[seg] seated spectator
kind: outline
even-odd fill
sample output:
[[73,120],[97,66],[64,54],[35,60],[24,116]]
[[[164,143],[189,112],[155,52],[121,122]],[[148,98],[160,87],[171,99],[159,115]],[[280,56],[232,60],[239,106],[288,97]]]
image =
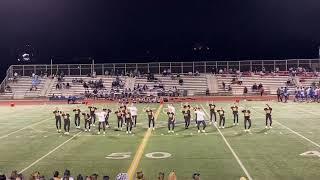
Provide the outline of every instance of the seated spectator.
[[53,175],[53,180],[61,180],[61,176],[60,178],[59,173],[58,171],[55,171]]
[[78,175],[76,180],[84,180],[83,176],[80,174]]
[[69,170],[67,168],[64,173],[64,178],[63,176],[62,180],[73,180],[73,177],[71,177],[71,174]]
[[258,90],[260,90],[263,86],[261,83],[258,85]]
[[248,92],[248,91],[247,87],[244,87],[243,93],[245,96]]
[[68,89],[71,87],[69,83],[67,83],[66,86],[67,90]]
[[192,177],[193,180],[200,180],[200,174],[198,173],[194,173]]
[[179,79],[179,85],[183,85],[183,79]]
[[129,177],[127,173],[120,173],[116,176],[116,180],[129,180]]
[[137,172],[136,177],[137,180],[144,180],[144,178],[145,180],[144,175],[142,171],[138,171],[140,172]]
[[12,180],[16,180],[16,179],[18,175],[17,171],[15,170],[13,171],[12,171],[10,176],[9,179]]
[[12,90],[10,86],[8,84],[5,88],[5,91],[10,92],[12,92]]
[[256,91],[258,88],[255,82],[254,85],[252,87],[252,91]]
[[6,178],[5,174],[2,174],[1,172],[0,176],[0,180],[6,180]]
[[173,171],[169,174],[168,179],[169,180],[177,180],[176,174],[175,171]]
[[160,172],[158,176],[158,180],[164,180],[164,173],[162,172]]

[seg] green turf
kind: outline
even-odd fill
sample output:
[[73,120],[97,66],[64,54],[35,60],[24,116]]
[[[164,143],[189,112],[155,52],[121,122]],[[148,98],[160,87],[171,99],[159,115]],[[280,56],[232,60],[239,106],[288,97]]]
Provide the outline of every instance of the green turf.
[[[28,167],[24,173],[27,177],[32,171],[39,171],[47,177],[51,177],[54,170],[62,172],[67,168],[71,170],[73,177],[79,174],[88,175],[95,173],[101,175],[110,175],[113,180],[117,173],[127,171],[142,140],[147,129],[146,115],[142,111],[144,104],[137,105],[139,110],[138,127],[134,129],[134,135],[128,135],[123,131],[116,131],[112,128],[107,130],[107,136],[97,135],[97,127],[91,132],[83,132],[75,128],[72,119],[70,136],[56,133],[54,118],[52,112],[56,106],[48,105],[5,107],[0,107],[0,159],[0,171],[10,175],[10,171],[15,169],[19,171]],[[226,117],[226,128],[221,131],[226,140],[239,158],[245,168],[253,179],[284,179],[293,180],[298,179],[315,180],[320,178],[320,157],[306,157],[299,154],[309,151],[320,151],[319,147],[305,139],[306,138],[315,143],[320,144],[320,138],[319,104],[307,103],[292,103],[282,104],[274,102],[269,102],[273,108],[273,129],[265,130],[264,102],[241,102],[239,106],[246,106],[252,110],[253,125],[251,134],[243,131],[243,116],[239,117],[240,125],[233,127],[230,107],[232,102],[228,103],[216,102],[217,107],[224,107],[227,112]],[[205,133],[198,134],[193,121],[191,129],[185,130],[179,104],[175,104],[177,113],[177,126],[174,134],[167,134],[167,119],[162,109],[156,123],[157,129],[152,134],[147,144],[138,168],[144,171],[146,179],[156,179],[158,173],[163,172],[167,174],[172,170],[176,171],[179,179],[191,179],[192,172],[200,172],[202,179],[208,180],[215,179],[237,179],[246,175],[220,134],[214,126],[208,126]],[[171,157],[160,159],[149,158],[144,155],[154,152],[163,152],[170,153]],[[109,159],[105,157],[113,153],[127,153],[129,158],[121,159]],[[73,114],[71,110],[76,106],[70,105],[62,105],[61,107]],[[113,113],[110,120],[112,127],[116,126],[116,119]],[[97,107],[109,107],[115,109],[116,104],[101,105]],[[194,105],[205,106],[208,113],[207,103],[194,103]],[[156,110],[159,104],[149,105]],[[300,135],[295,134],[285,127],[289,128]],[[81,109],[87,109],[82,104]],[[83,119],[80,124],[83,128]],[[61,146],[65,141],[69,141]],[[34,165],[29,167],[35,161]]]

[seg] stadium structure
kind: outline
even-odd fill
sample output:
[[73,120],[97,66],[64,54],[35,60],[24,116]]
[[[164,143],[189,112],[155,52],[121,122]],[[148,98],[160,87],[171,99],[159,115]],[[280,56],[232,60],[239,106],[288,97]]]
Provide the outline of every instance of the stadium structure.
[[[319,110],[320,94],[319,81],[320,59],[289,59],[285,60],[249,60],[237,61],[173,62],[86,64],[59,64],[11,65],[8,69],[5,77],[1,84],[0,105],[0,178],[23,179],[29,178],[33,180],[54,178],[52,179],[105,179],[129,180],[140,179],[179,179],[232,180],[239,179],[244,180],[295,179],[318,180],[320,176],[320,165]],[[131,107],[137,115],[135,124],[121,125]],[[107,121],[107,126],[99,127]]]
[[[49,98],[53,95],[67,97],[72,95],[81,96],[85,96],[85,89],[82,82],[88,82],[94,80],[103,80],[103,88],[108,92],[112,89],[112,83],[118,77],[125,85],[116,92],[121,93],[126,89],[132,91],[136,85],[147,85],[150,90],[143,92],[146,95],[159,95],[159,92],[153,86],[162,84],[165,92],[163,95],[169,95],[174,86],[179,93],[179,96],[229,95],[232,96],[242,96],[244,93],[244,86],[248,88],[248,95],[259,95],[260,91],[252,91],[251,87],[255,84],[263,84],[263,95],[276,95],[278,87],[288,87],[289,91],[293,92],[295,87],[308,87],[319,80],[317,72],[320,65],[320,59],[289,59],[287,60],[255,60],[233,61],[182,62],[165,62],[113,64],[59,64],[13,65],[8,68],[5,78],[1,84],[1,99]],[[63,84],[69,83],[70,87],[66,88],[55,88],[59,82],[57,76],[64,75]],[[80,79],[82,83],[76,83],[71,80]],[[91,93],[95,88],[90,88],[86,89]],[[37,75],[37,80],[33,79],[32,75]],[[155,77],[150,79],[150,74]],[[36,89],[31,88],[35,85]]]

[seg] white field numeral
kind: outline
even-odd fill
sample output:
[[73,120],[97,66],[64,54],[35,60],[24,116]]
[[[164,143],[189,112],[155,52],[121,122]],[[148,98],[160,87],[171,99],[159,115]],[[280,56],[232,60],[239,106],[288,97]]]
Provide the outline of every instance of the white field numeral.
[[145,155],[146,157],[154,159],[162,159],[171,157],[171,154],[166,152],[151,152],[153,153],[149,153]]
[[[131,156],[131,152],[120,152],[116,153],[112,153],[109,155],[104,158],[118,160],[130,158]],[[157,159],[161,159],[168,158],[172,156],[170,153],[164,152],[152,152],[144,155],[148,158]]]
[[320,157],[320,152],[318,151],[307,151],[305,152],[299,155],[303,156],[314,157],[316,156]]
[[118,160],[123,159],[130,158],[131,154],[131,152],[120,152],[118,153],[112,153],[106,157],[104,158],[110,159],[114,159]]

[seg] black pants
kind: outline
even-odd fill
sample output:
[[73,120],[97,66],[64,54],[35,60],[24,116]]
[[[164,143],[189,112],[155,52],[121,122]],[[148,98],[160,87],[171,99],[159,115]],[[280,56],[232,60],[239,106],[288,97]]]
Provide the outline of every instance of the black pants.
[[238,113],[233,113],[234,119],[234,123],[238,123]]
[[87,126],[89,130],[91,128],[91,124],[92,122],[88,120],[86,120],[85,123],[85,129],[87,129]]
[[154,118],[149,118],[149,129],[151,126],[151,121],[154,128],[155,127],[155,123]]
[[[120,128],[122,128],[123,124],[123,119],[124,118],[120,117],[118,119],[118,128],[122,127]],[[120,127],[120,125],[121,125],[121,126]]]
[[190,117],[184,117],[185,123],[185,128],[188,128],[190,125]]
[[107,117],[105,120],[106,125],[109,125],[109,122]]
[[266,114],[266,121],[265,122],[267,127],[268,123],[268,119],[270,122],[270,126],[272,126],[272,119],[271,114]]
[[128,120],[126,120],[127,124],[126,125],[127,131],[132,131],[133,121],[131,120],[126,119]]
[[70,130],[70,120],[68,119],[64,119],[64,128],[65,132],[69,132]]
[[175,127],[175,121],[169,120],[168,121],[168,128],[169,132],[172,128],[173,131]]
[[281,98],[280,94],[277,94],[277,98],[278,102],[282,101]]
[[135,116],[132,116],[132,120],[134,123],[135,128],[136,127],[137,119],[137,115],[133,115]]
[[61,129],[61,117],[59,116],[57,116],[55,117],[56,121],[56,127],[58,130]]
[[92,119],[92,123],[95,124],[96,120],[96,115],[95,114],[91,114]]
[[[251,119],[249,117],[245,117],[244,124],[245,129],[250,129],[251,127]],[[248,128],[247,125],[247,121],[248,123]]]
[[80,115],[76,114],[75,113],[75,117],[74,121],[76,126],[80,126]]
[[106,127],[106,122],[99,122],[99,126],[98,127],[100,133],[101,127],[102,126],[104,132]]
[[220,127],[222,122],[222,126],[226,125],[225,124],[225,117],[224,116],[220,116],[219,125]]
[[205,130],[206,126],[206,124],[204,120],[202,121],[198,121],[197,123],[197,127],[199,131],[200,129],[200,124],[204,125],[203,126],[203,130]]
[[212,111],[210,111],[210,120],[212,123],[213,120],[213,116],[214,118],[215,123],[216,121],[216,112]]

